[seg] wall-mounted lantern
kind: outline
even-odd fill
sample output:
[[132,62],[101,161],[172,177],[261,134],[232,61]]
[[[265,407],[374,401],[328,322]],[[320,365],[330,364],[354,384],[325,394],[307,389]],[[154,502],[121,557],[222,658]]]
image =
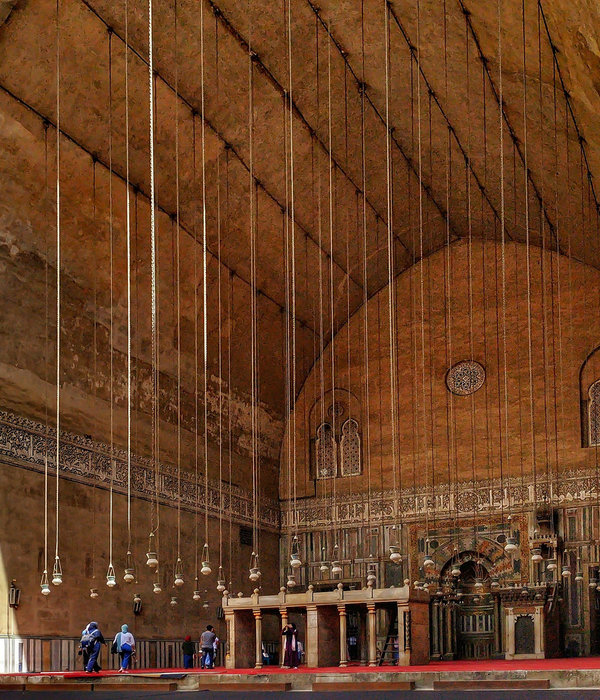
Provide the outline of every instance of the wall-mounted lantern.
[[20,606],[21,591],[16,584],[16,580],[12,580],[10,585],[9,592],[9,607],[16,609]]

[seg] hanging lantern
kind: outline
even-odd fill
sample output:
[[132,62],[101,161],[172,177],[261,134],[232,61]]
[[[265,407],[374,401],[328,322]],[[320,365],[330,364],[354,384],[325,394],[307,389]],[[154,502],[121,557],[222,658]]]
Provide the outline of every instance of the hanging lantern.
[[116,587],[116,576],[114,568],[111,562],[108,567],[106,578],[106,583],[107,587],[112,588]]
[[157,580],[153,585],[153,593],[158,594],[162,593],[162,589],[159,582]]
[[374,568],[369,568],[367,575],[367,586],[372,587],[375,585],[376,581],[376,573]]
[[99,594],[97,589],[95,588],[91,588],[90,591],[90,598],[95,599],[99,597]]
[[589,583],[589,588],[591,589],[596,588],[598,582],[596,578],[590,578]]
[[571,572],[570,567],[569,565],[563,565],[562,570],[562,577],[567,578],[571,576]]
[[531,550],[531,555],[532,562],[537,563],[542,561],[543,557],[541,553],[541,549],[538,547],[536,547]]
[[500,586],[499,582],[497,578],[492,579],[492,580],[490,588],[494,590],[497,590]]
[[476,579],[476,583],[475,581],[474,587],[479,590],[483,589],[483,581],[480,579]]
[[138,592],[137,594],[134,594],[133,600],[134,604],[140,604],[142,601],[141,597]]
[[528,596],[529,592],[527,585],[524,585],[521,591],[521,596],[526,597],[524,596]]
[[182,568],[182,561],[180,557],[178,557],[176,563],[175,568],[175,572],[174,585],[178,587],[182,586],[184,583]]
[[299,547],[298,538],[295,534],[292,541],[290,564],[292,569],[296,569],[300,567],[302,563],[299,552]]
[[201,594],[199,590],[194,590],[192,598],[195,601],[199,601],[201,598]]
[[172,596],[170,600],[170,606],[174,608],[175,607],[177,606],[178,602],[176,596]]
[[46,596],[50,594],[51,590],[48,579],[48,575],[46,570],[44,570],[41,578],[40,587],[41,591],[40,591],[42,595]]
[[454,564],[451,570],[451,575],[454,577],[458,578],[461,574],[461,570],[458,564]]
[[435,564],[434,560],[428,555],[424,559],[423,563],[423,567],[426,568],[434,566]]
[[221,593],[226,590],[226,583],[224,578],[224,574],[222,566],[219,566],[218,573],[217,590],[220,594]]
[[577,572],[574,579],[577,582],[582,582],[583,580],[583,574],[581,571],[577,571]]
[[332,575],[337,576],[342,574],[343,570],[339,561],[336,560],[332,562],[331,573]]
[[554,571],[558,568],[557,567],[556,559],[553,558],[546,560],[546,570],[549,571]]
[[326,558],[325,553],[326,555],[325,547],[321,547],[321,563],[319,568],[321,572],[321,573],[325,573],[329,570],[329,566],[326,560]]
[[511,536],[507,538],[506,543],[504,548],[505,552],[510,553],[511,553],[515,552],[518,548],[516,542],[516,538]]
[[[204,610],[209,608],[209,601],[206,599],[205,599],[202,606]],[[207,593],[207,591],[205,591],[205,596]]]
[[53,570],[52,584],[56,586],[61,585],[63,576],[60,559],[58,555],[56,555]]
[[124,581],[127,583],[132,583],[135,579],[135,570],[131,551],[127,551],[126,558],[126,566],[124,572]]
[[146,563],[149,567],[154,568],[158,566],[158,559],[157,554],[155,550],[155,536],[152,531],[149,536],[149,544],[148,551],[146,555],[147,559]]
[[287,587],[292,588],[296,586],[296,582],[295,577],[291,572],[288,576],[287,585]]
[[259,566],[258,555],[253,551],[251,555],[250,568],[249,578],[252,582],[256,582],[260,579],[261,575]]
[[397,564],[401,562],[402,558],[402,556],[400,553],[400,549],[398,546],[394,545],[390,545],[390,559],[393,563]]
[[209,548],[208,543],[205,543],[203,547],[202,559],[202,563],[201,574],[207,576],[211,574],[212,570],[210,566],[209,557]]

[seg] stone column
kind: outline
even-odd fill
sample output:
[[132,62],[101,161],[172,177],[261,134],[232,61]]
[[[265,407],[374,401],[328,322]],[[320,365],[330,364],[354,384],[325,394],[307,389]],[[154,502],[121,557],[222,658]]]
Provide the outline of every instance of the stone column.
[[233,612],[228,612],[225,616],[227,628],[227,651],[225,659],[225,667],[228,669],[234,669],[236,666],[236,657],[235,634],[235,618]]
[[[285,638],[282,634],[280,637],[280,667],[284,667],[285,649]],[[288,613],[287,608],[280,608],[281,624],[281,629],[284,629],[288,623]]]
[[534,652],[539,658],[543,658],[545,654],[544,651],[544,627],[543,610],[542,606],[536,606],[534,613],[534,635],[535,643]]
[[306,663],[308,667],[313,668],[318,667],[319,663],[318,634],[318,623],[317,608],[316,604],[306,604],[306,638],[305,647]]
[[436,660],[440,658],[439,639],[439,602],[437,599],[433,601],[432,608],[431,623],[432,627],[431,632],[432,643],[431,656]]
[[338,605],[339,621],[339,632],[340,654],[340,658],[339,667],[347,667],[347,627],[346,610],[345,605]]
[[445,606],[446,641],[446,645],[444,658],[450,660],[454,659],[454,647],[452,638],[453,632],[453,604],[449,604]]
[[505,608],[505,658],[509,659],[513,658],[515,651],[514,628],[514,621],[513,608]]
[[495,632],[494,636],[495,642],[495,650],[496,656],[500,656],[502,653],[501,626],[502,625],[501,614],[501,610],[500,597],[496,595],[494,599],[495,621]]
[[262,617],[260,609],[254,609],[253,611],[255,622],[255,668],[259,669],[263,667],[262,658]]
[[367,603],[368,621],[368,666],[377,666],[376,621],[376,607],[374,602]]

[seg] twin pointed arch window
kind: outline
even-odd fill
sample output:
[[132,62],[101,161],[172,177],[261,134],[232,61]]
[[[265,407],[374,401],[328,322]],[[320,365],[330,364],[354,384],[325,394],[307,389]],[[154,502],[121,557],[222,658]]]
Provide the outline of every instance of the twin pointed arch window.
[[587,413],[587,442],[590,447],[600,445],[600,379],[592,383],[588,390]]
[[362,450],[359,414],[356,406],[352,406],[349,400],[350,396],[344,396],[342,400],[336,396],[335,401],[329,400],[326,410],[316,410],[316,419],[313,423],[311,466],[312,477],[318,479],[326,479],[358,475],[362,473]]

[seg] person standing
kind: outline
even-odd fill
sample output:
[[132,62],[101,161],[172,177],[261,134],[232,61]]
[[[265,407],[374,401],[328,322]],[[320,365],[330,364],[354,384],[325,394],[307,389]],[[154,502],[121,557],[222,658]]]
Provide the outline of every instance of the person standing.
[[284,654],[284,667],[298,669],[298,648],[297,631],[295,623],[289,623],[282,629],[282,635],[285,639]]
[[185,669],[189,669],[193,668],[193,664],[194,658],[196,651],[195,643],[191,640],[191,636],[187,635],[182,645],[183,660]]
[[214,644],[216,637],[213,626],[209,624],[201,636],[201,668],[212,668],[213,662]]
[[[86,671],[89,658],[89,651],[87,646],[88,645],[84,646],[84,639],[89,633],[89,624],[82,630],[80,642],[79,655],[82,655],[83,666],[83,670]],[[96,665],[95,671],[99,671],[101,669]]]
[[82,637],[82,647],[88,649],[89,656],[86,671],[88,673],[96,672],[100,670],[98,663],[98,659],[101,649],[102,644],[106,644],[105,640],[96,622],[93,621],[88,624],[88,633]]
[[132,655],[135,653],[135,640],[132,634],[128,630],[128,625],[123,624],[120,632],[115,635],[113,644],[116,645],[116,650],[119,655],[121,661],[119,671],[119,673],[127,672],[130,664]]

